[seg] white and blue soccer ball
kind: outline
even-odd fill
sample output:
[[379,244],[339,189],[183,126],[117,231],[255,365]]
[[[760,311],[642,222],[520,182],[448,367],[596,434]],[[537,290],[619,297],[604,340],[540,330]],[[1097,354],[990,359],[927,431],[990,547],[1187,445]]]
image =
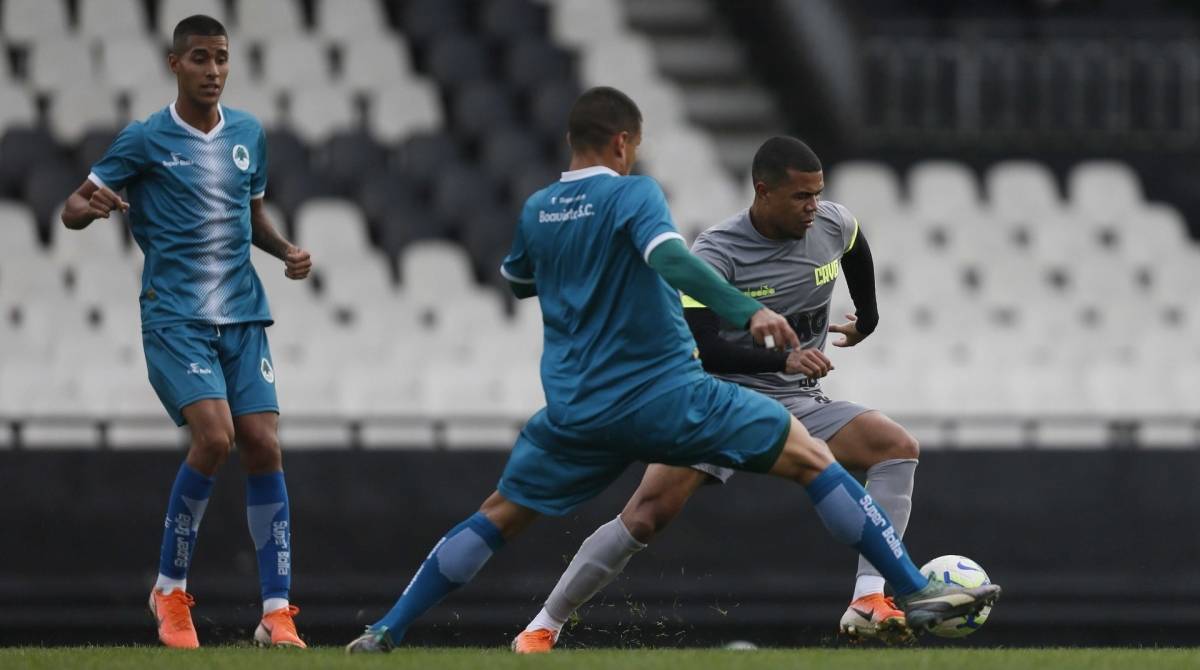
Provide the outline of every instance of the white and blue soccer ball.
[[[974,561],[966,557],[958,555],[945,555],[933,559],[920,568],[921,573],[946,584],[972,588],[990,583],[988,576],[982,567]],[[965,637],[979,629],[987,621],[992,606],[986,606],[977,614],[949,619],[932,628],[930,632],[940,637],[953,638]]]

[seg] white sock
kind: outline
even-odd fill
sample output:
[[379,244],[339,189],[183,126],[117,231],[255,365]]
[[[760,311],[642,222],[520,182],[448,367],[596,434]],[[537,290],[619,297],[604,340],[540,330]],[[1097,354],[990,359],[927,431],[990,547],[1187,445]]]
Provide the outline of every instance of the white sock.
[[186,592],[187,582],[186,577],[182,579],[177,579],[171,578],[160,573],[157,578],[154,587],[156,590],[161,590],[164,595],[168,595],[176,589],[181,590]]
[[884,590],[885,580],[882,576],[866,574],[857,577],[855,588],[852,598],[852,602],[864,596],[878,593],[882,594]]
[[575,556],[549,596],[542,610],[526,629],[546,628],[555,631],[556,635],[573,612],[614,579],[623,569],[633,555],[647,546],[635,540],[618,517],[600,527],[582,543]]
[[562,628],[565,624],[565,620],[559,620],[549,613],[544,606],[531,622],[530,622],[525,630],[530,631],[540,629],[547,629],[553,631],[556,640]]
[[286,598],[277,598],[268,598],[263,601],[263,613],[264,615],[282,608],[285,608],[289,606],[289,600]]

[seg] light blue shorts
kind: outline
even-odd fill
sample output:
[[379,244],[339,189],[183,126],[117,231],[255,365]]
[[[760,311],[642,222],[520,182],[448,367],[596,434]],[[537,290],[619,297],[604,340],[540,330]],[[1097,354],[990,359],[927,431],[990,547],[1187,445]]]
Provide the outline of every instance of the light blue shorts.
[[143,343],[150,382],[171,418],[180,426],[186,424],[182,409],[202,399],[226,399],[234,416],[263,412],[278,412],[274,369],[270,354],[264,323],[254,322],[218,326],[199,324],[180,324],[143,332]]

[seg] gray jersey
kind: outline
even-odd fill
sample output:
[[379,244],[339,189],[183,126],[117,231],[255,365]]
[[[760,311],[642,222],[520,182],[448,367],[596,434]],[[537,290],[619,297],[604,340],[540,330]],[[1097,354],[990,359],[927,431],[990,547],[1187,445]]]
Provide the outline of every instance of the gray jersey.
[[[852,247],[858,231],[858,223],[846,208],[833,202],[821,201],[813,225],[801,240],[778,241],[765,238],[752,226],[748,209],[701,233],[693,244],[692,251],[711,265],[736,288],[787,318],[805,348],[824,349],[828,331],[830,305],[836,281],[840,273],[840,257]],[[723,374],[719,377],[774,396],[819,391],[819,382],[803,375],[779,373]],[[744,346],[756,346],[749,331],[722,320],[719,331],[723,339]],[[699,305],[685,296],[685,306]]]

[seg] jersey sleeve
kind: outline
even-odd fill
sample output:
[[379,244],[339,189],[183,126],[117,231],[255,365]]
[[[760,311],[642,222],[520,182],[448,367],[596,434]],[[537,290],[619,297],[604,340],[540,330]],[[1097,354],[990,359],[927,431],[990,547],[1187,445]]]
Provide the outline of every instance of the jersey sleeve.
[[[717,245],[712,242],[707,233],[701,233],[694,242],[690,252],[709,265],[727,282],[733,282],[733,265],[731,259]],[[687,309],[692,308],[706,308],[707,306],[694,298],[686,294],[682,294],[683,307]]]
[[859,224],[857,220],[846,207],[835,203],[834,208],[836,213],[836,217],[841,225],[843,253],[849,252],[854,246],[859,232]]
[[632,208],[631,216],[626,220],[628,232],[635,247],[645,262],[649,262],[650,255],[656,247],[670,239],[684,240],[676,227],[670,214],[665,195],[657,183],[648,177],[639,177],[629,186],[631,190],[625,195]]
[[516,229],[510,251],[503,261],[500,268],[501,275],[511,283],[531,285],[536,283],[533,264],[528,252],[522,226],[518,225]]
[[254,172],[251,176],[251,199],[264,198],[266,189],[268,173],[268,153],[265,133],[260,126],[257,153],[258,158],[256,168]]
[[148,161],[144,140],[144,125],[139,122],[133,122],[122,130],[99,161],[93,166],[88,179],[98,186],[114,191],[120,191],[146,169]]

